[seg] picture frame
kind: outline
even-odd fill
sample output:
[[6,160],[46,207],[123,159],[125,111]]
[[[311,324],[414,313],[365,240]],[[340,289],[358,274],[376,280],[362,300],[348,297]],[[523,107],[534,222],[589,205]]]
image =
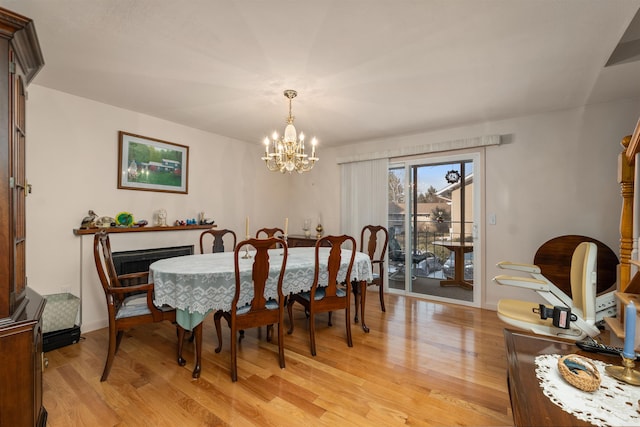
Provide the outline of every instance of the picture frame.
[[189,150],[188,146],[130,133],[123,131],[119,131],[118,154],[118,189],[165,192],[173,193],[188,194],[188,180]]

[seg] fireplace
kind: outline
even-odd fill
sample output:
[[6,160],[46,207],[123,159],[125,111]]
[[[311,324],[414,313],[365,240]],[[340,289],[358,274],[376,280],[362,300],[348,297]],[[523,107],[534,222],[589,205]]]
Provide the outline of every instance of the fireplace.
[[146,249],[126,251],[114,252],[112,255],[114,265],[118,275],[148,271],[149,265],[158,260],[174,257],[194,254],[194,245],[187,245],[185,246],[180,246],[161,248]]

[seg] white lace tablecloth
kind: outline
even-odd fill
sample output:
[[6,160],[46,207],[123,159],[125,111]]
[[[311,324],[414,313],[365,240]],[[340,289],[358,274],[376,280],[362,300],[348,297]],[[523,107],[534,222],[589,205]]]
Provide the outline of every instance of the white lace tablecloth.
[[574,387],[564,380],[557,367],[560,354],[538,355],[535,360],[536,374],[544,394],[555,404],[567,412],[580,419],[598,426],[640,426],[640,410],[639,406],[640,392],[640,387],[627,384],[608,375],[604,368],[609,365],[597,360],[592,360],[600,372],[601,382],[600,388],[594,392],[585,392]]
[[[154,285],[154,302],[158,305],[166,304],[178,309],[178,321],[184,328],[189,330],[202,321],[207,314],[214,310],[229,311],[235,291],[235,278],[233,252],[221,252],[209,254],[182,256],[155,261],[149,268],[150,280]],[[315,248],[311,247],[289,248],[283,287],[283,294],[296,293],[309,290],[313,282],[315,266]],[[370,257],[362,252],[356,252],[351,278],[371,282],[373,277]],[[268,297],[276,297],[276,285],[279,272],[280,262],[271,262],[271,272],[267,284]],[[240,272],[243,283],[251,284],[252,259],[240,259]],[[320,283],[327,280],[326,265],[330,248],[320,248],[321,273],[319,279]],[[253,297],[253,286],[243,286],[238,305],[250,303]],[[351,251],[342,249],[343,264],[338,277],[340,281],[344,280]],[[270,250],[272,258],[279,257],[282,249]]]

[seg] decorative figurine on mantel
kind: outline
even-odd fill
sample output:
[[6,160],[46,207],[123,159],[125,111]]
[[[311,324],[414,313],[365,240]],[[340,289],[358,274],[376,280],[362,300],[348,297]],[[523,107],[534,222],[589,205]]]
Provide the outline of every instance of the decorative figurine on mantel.
[[204,212],[200,212],[199,215],[199,224],[202,225],[213,225],[215,221],[211,218]]
[[322,237],[323,233],[323,228],[321,224],[318,224],[316,228],[317,235],[316,233],[316,238],[319,239]]
[[80,229],[87,229],[93,228],[97,227],[95,221],[98,216],[93,210],[89,210],[88,212],[88,216],[84,217],[82,220],[81,224]]
[[106,216],[104,216],[99,218],[96,222],[96,226],[99,228],[105,228],[114,227],[116,226],[116,222],[115,218]]
[[161,209],[156,212],[156,224],[154,225],[161,227],[166,227],[167,225],[166,221],[167,215],[167,213],[165,209]]

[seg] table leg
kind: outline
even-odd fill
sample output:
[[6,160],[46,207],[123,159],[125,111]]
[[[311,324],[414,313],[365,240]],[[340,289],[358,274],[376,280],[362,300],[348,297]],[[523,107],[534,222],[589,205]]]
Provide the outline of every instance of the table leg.
[[193,378],[200,378],[201,366],[202,344],[202,334],[203,322],[200,323],[194,327],[193,332],[195,335],[195,349],[196,357],[194,369],[192,375]]
[[359,311],[359,291],[360,293],[359,283],[357,280],[353,280],[351,283],[352,288],[352,292],[354,296],[355,311],[354,318],[354,323],[359,323],[359,319],[358,315]]
[[367,333],[369,332],[369,328],[366,326],[365,321],[366,294],[367,292],[367,283],[364,281],[359,281],[358,285],[360,294],[361,316],[361,326],[364,332]]
[[185,333],[185,329],[177,323],[177,334],[178,338],[177,355],[177,361],[179,365],[179,366],[183,366],[186,364],[186,360],[182,357],[183,347],[183,342]]
[[464,248],[459,248],[457,247],[453,249],[454,251],[455,266],[454,269],[454,276],[453,280],[444,280],[440,281],[440,286],[444,287],[447,286],[459,286],[468,289],[473,289],[473,283],[467,282],[464,278]]

